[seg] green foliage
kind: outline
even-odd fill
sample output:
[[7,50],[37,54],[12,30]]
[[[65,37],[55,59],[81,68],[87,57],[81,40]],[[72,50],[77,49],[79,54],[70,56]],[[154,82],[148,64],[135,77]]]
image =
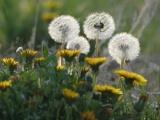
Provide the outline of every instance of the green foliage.
[[[42,45],[42,55],[44,55],[46,59],[45,61],[36,65],[33,60],[33,66],[28,69],[25,69],[24,62],[21,60],[19,69],[14,71],[14,74],[10,74],[10,72],[4,66],[0,72],[0,78],[1,82],[5,80],[12,80],[12,86],[4,89],[0,88],[0,115],[2,120],[15,120],[19,119],[30,120],[52,120],[79,120],[83,119],[81,115],[87,111],[94,111],[95,115],[98,120],[126,120],[130,119],[143,120],[147,117],[147,119],[157,119],[156,115],[158,114],[154,112],[154,108],[152,106],[152,101],[147,101],[148,98],[144,95],[135,101],[131,96],[131,89],[126,89],[120,81],[118,86],[123,90],[124,94],[119,97],[109,93],[101,94],[95,91],[93,82],[96,78],[93,71],[89,71],[81,76],[83,66],[86,66],[86,63],[80,64],[76,59],[70,62],[66,62],[65,69],[57,69],[57,57],[53,54],[49,54],[47,46]],[[81,96],[73,101],[68,100],[64,95],[63,91],[64,87],[75,91]]]

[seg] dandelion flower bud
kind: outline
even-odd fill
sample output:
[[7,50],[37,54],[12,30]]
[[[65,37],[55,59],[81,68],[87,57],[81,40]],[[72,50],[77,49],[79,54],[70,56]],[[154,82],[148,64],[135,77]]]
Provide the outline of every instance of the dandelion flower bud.
[[78,99],[80,97],[79,93],[76,92],[70,89],[66,88],[63,89],[63,94],[66,99],[70,101],[74,101]]
[[94,111],[87,111],[83,112],[81,116],[82,116],[82,120],[97,120],[96,115]]
[[78,36],[78,35],[80,31],[79,23],[71,16],[67,15],[62,15],[62,16],[55,18],[50,24],[48,28],[49,34],[53,40],[54,39],[56,42],[60,43],[64,43],[68,41],[76,36]]
[[77,50],[81,50],[79,51],[84,54],[88,54],[88,53],[90,49],[90,45],[88,41],[83,37],[77,37],[73,39],[67,43],[67,49]]
[[10,80],[4,80],[6,81],[1,81],[0,84],[0,90],[3,89],[4,89],[8,88],[12,86],[12,81]]
[[106,13],[102,12],[103,13],[95,13],[88,16],[84,23],[83,29],[84,27],[84,32],[89,39],[95,39],[104,40],[112,36],[112,35],[115,30],[115,24],[113,19],[112,16]]
[[123,60],[127,61],[131,61],[135,59],[136,59],[140,52],[140,47],[138,39],[131,35],[132,34],[125,33],[121,33],[116,35],[110,40],[108,47],[109,51],[110,56],[111,55],[113,59],[117,61],[117,63],[121,64],[123,61]]

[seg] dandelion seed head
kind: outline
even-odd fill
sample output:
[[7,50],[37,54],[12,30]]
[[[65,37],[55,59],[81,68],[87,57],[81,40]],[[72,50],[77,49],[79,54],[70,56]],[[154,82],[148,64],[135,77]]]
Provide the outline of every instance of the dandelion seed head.
[[49,34],[53,40],[54,40],[59,43],[64,43],[68,41],[76,36],[78,36],[78,35],[80,31],[79,23],[71,16],[67,15],[64,15],[60,16],[56,18],[52,21],[51,22],[49,25],[48,30]]
[[121,64],[121,61],[125,59],[127,61],[131,61],[137,58],[140,52],[140,47],[138,39],[131,35],[132,34],[125,33],[121,33],[116,35],[110,40],[108,47],[109,53],[112,57],[113,59],[117,61],[117,63]]
[[106,13],[102,12],[103,13],[94,13],[88,16],[84,23],[83,29],[84,27],[84,32],[89,39],[96,39],[97,37],[99,38],[97,39],[104,40],[112,36],[112,35],[115,30],[115,24],[113,19],[112,16]]
[[88,41],[83,37],[75,37],[74,39],[70,40],[67,44],[67,49],[77,50],[81,50],[79,51],[84,54],[88,54],[88,53],[90,49],[90,45]]

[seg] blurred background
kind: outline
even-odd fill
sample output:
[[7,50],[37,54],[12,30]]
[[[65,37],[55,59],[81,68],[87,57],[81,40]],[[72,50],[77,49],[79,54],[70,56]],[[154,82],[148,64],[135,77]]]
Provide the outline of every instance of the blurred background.
[[[0,56],[7,54],[15,53],[16,48],[20,46],[34,48],[39,49],[44,41],[51,47],[55,44],[53,40],[51,40],[48,34],[48,25],[51,20],[56,17],[63,14],[68,14],[74,16],[80,23],[82,28],[83,22],[88,15],[94,12],[107,12],[112,15],[115,21],[116,25],[116,30],[114,34],[121,32],[128,32],[139,38],[141,45],[141,54],[139,58],[135,61],[131,63],[132,70],[145,75],[148,80],[154,81],[150,86],[153,92],[160,88],[160,26],[160,0],[0,0]],[[100,79],[106,78],[110,79],[107,71],[114,69],[114,66],[108,64],[103,67],[101,72]],[[103,54],[107,55],[107,41],[102,46],[103,50]],[[153,91],[153,85],[156,86]],[[84,35],[82,30],[81,35]]]
[[99,12],[103,11],[107,12],[113,16],[115,20],[116,24],[116,33],[121,32],[129,32],[131,33],[140,39],[143,54],[159,55],[160,53],[160,0],[0,0],[0,55],[7,51],[9,52],[15,50],[19,46],[36,47],[38,48],[42,41],[50,42],[54,44],[52,40],[51,41],[47,32],[48,24],[53,18],[63,14],[68,14],[72,15],[82,24],[85,19],[90,13],[95,12]]

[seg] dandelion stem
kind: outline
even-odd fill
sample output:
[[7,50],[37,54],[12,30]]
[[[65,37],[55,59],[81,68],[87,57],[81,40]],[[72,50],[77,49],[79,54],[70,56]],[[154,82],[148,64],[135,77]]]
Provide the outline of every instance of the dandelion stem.
[[124,57],[121,61],[120,68],[121,69],[123,69],[125,61],[125,59]]
[[95,48],[96,50],[96,56],[99,56],[99,41],[98,37],[99,39],[98,35],[97,35]]
[[[60,50],[63,50],[65,45],[62,39],[61,42]],[[62,57],[58,58],[60,59],[60,65],[63,65],[63,61]]]
[[38,82],[38,87],[41,88],[41,79],[39,77]]
[[[97,83],[97,79],[96,74],[93,74],[93,88],[95,87]],[[94,90],[95,89],[93,89],[93,90]]]

